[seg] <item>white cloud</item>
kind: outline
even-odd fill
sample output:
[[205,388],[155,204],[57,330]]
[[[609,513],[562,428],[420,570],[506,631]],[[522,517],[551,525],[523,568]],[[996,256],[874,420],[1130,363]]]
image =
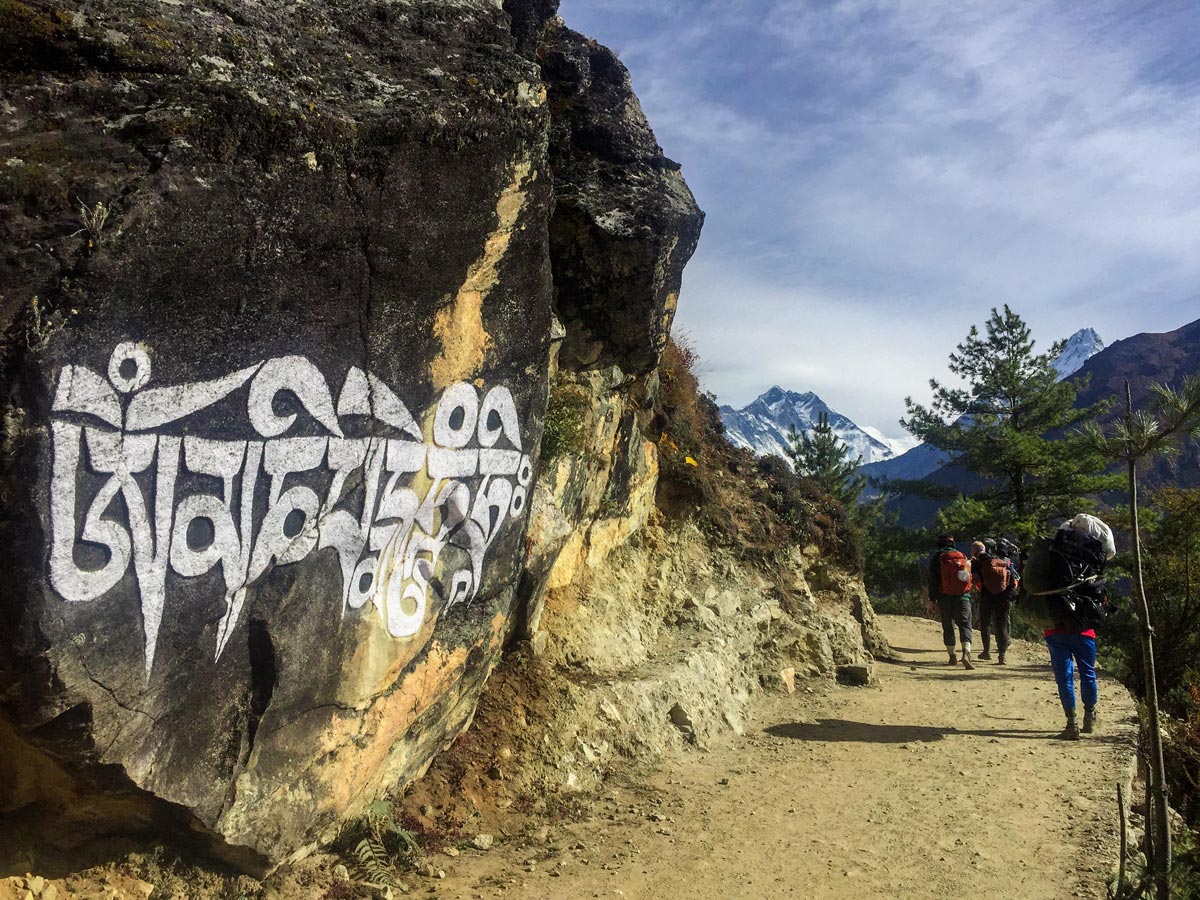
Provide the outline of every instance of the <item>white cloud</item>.
[[995,305],[1009,302],[1031,322],[1043,345],[1090,324],[1109,342],[1139,330],[1167,330],[1199,315],[1195,298],[1200,275],[1200,79],[1189,34],[1200,31],[1200,9],[1189,3],[1152,3],[1131,16],[1122,0],[1090,3],[929,0],[761,0],[636,3],[623,0],[566,1],[561,12],[570,24],[622,49],[644,108],[667,154],[679,160],[708,217],[699,252],[686,274],[679,318],[711,365],[707,383],[725,401],[743,403],[771,384],[817,392],[844,413],[893,435],[905,392],[921,395],[928,377],[943,375],[948,350]]

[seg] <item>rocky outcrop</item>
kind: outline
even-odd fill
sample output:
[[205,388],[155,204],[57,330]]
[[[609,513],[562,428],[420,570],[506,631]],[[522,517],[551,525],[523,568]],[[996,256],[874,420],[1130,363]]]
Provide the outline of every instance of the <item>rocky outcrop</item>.
[[[612,344],[606,358],[648,372],[701,219],[675,168],[663,161],[615,58],[554,22],[549,2],[281,5],[5,2],[0,3],[0,251],[5,404],[3,565],[8,576],[0,644],[4,811],[65,814],[83,792],[120,793],[143,812],[109,817],[115,828],[175,811],[251,865],[268,865],[304,851],[386,790],[412,779],[470,720],[480,688],[514,627],[519,585],[528,585],[525,535],[552,356],[552,261],[579,257],[557,222],[570,211],[594,254],[619,243],[634,277],[600,328],[576,276],[563,282],[568,333]],[[547,102],[580,47],[599,64],[574,76],[567,100]],[[49,795],[37,767],[62,774]]]
[[[641,740],[593,725],[568,740],[628,752],[701,742],[734,724],[752,686],[780,666],[829,675],[869,669],[873,617],[852,583],[797,549],[777,579],[743,569],[692,526],[664,530],[657,521],[659,358],[703,217],[675,165],[662,155],[616,56],[558,21],[553,0],[297,4],[0,1],[0,360],[6,383],[0,481],[5,507],[0,553],[8,584],[0,603],[0,813],[18,828],[52,822],[55,839],[110,829],[196,835],[240,865],[261,870],[304,854],[377,799],[410,783],[471,722],[484,683],[507,645],[523,637],[547,666],[623,676],[612,696],[582,695],[577,708],[626,707],[657,723]],[[659,659],[683,629],[700,640],[681,668],[659,667],[640,680],[623,674]],[[556,449],[540,452],[547,421]]]
[[441,832],[480,827],[517,833],[527,826],[522,813],[549,814],[580,802],[579,794],[597,788],[619,765],[651,762],[696,748],[707,751],[747,727],[751,698],[761,690],[824,692],[831,680],[860,685],[873,679],[874,653],[888,650],[859,578],[811,551],[790,548],[768,569],[747,563],[743,548],[715,539],[691,523],[664,526],[657,514],[596,567],[572,563],[572,579],[549,587],[531,652],[511,654],[489,681],[471,733],[440,758],[403,800],[403,818],[419,828]]
[[539,55],[552,113],[550,152],[555,178],[555,212],[550,233],[558,311],[566,331],[561,358],[569,367],[618,365],[625,374],[646,375],[656,366],[676,308],[683,267],[696,247],[703,218],[675,163],[663,156],[630,85],[628,72],[611,51],[558,23],[547,30]]

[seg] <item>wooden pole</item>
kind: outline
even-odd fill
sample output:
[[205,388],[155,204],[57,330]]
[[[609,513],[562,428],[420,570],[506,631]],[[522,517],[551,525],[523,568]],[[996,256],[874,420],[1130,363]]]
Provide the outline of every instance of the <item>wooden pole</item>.
[[1118,870],[1117,892],[1116,896],[1121,899],[1124,895],[1126,878],[1125,872],[1128,845],[1127,828],[1127,820],[1124,794],[1122,785],[1118,782],[1117,789],[1117,794],[1120,829],[1120,852]]
[[[1151,791],[1154,811],[1148,810],[1148,822],[1153,819],[1155,833],[1153,865],[1157,900],[1170,900],[1171,840],[1164,760],[1162,746],[1153,643],[1153,634],[1146,595],[1144,590],[1136,470],[1135,448],[1127,447],[1128,486],[1130,501],[1130,523],[1134,554],[1133,583],[1141,634],[1147,709],[1149,721]],[[1125,381],[1126,421],[1132,439],[1133,410],[1129,382]]]

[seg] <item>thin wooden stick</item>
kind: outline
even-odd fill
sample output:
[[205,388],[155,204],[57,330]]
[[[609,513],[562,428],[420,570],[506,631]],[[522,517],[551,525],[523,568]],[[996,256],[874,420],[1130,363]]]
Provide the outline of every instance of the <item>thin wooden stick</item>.
[[1127,832],[1127,820],[1124,793],[1122,784],[1118,783],[1117,788],[1117,794],[1120,825],[1120,852],[1118,872],[1117,897],[1121,899],[1124,895],[1126,880],[1125,869],[1128,843]]
[[1153,826],[1154,820],[1152,812],[1151,776],[1148,758],[1143,757],[1144,769],[1144,783],[1145,791],[1144,800],[1145,808],[1144,829],[1144,850],[1147,861],[1154,860],[1155,836]]

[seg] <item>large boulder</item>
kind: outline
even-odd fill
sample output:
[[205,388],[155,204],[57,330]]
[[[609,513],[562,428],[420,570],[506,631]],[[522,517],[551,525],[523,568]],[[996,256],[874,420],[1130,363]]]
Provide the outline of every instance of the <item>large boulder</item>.
[[59,816],[87,789],[125,794],[126,807],[93,807],[97,822],[138,821],[137,803],[176,810],[251,865],[268,866],[305,850],[388,789],[413,778],[467,723],[509,629],[545,403],[551,326],[549,112],[540,72],[525,50],[550,11],[530,12],[515,39],[509,15],[493,0],[291,3],[5,0],[0,5],[0,356],[4,377],[0,631],[0,809],[13,823],[33,808]]
[[544,467],[535,499],[528,568],[545,572],[545,578],[528,579],[521,585],[526,634],[536,637],[546,593],[578,582],[585,570],[603,567],[609,554],[643,526],[654,508],[658,471],[657,433],[646,433],[659,382],[656,368],[674,316],[684,267],[696,248],[704,218],[677,165],[664,155],[631,88],[628,71],[611,51],[553,19],[538,17],[539,0],[530,0],[530,29],[541,35],[537,54],[551,107],[550,159],[554,180],[555,205],[549,235],[561,343],[555,356],[557,390],[551,394],[551,421],[577,435],[576,446]]
[[674,161],[665,157],[630,86],[629,73],[612,51],[555,21],[546,29],[538,55],[553,111],[550,151],[555,180],[556,205],[550,233],[558,313],[567,332],[559,359],[570,368],[617,366],[626,374],[645,375],[656,367],[674,316],[684,267],[696,248],[704,217]]

